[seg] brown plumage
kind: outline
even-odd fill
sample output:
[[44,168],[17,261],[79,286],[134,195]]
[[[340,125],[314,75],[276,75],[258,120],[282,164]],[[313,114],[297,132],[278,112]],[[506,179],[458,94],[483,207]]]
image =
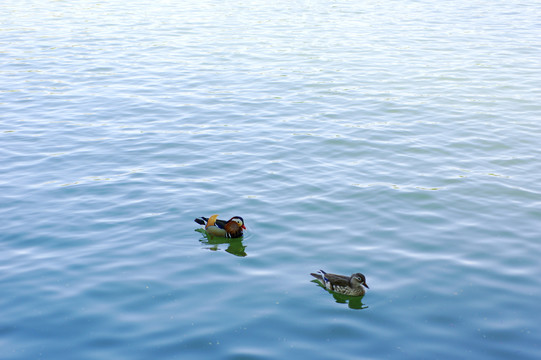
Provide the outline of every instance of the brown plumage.
[[360,273],[355,273],[348,277],[348,276],[327,273],[320,269],[320,274],[312,273],[310,274],[319,280],[326,289],[339,293],[346,295],[357,296],[361,296],[365,294],[365,290],[364,287],[369,288],[366,282],[365,276]]
[[224,226],[224,228],[229,237],[234,238],[241,237],[243,234],[243,227],[242,227],[236,222],[232,220],[229,220]]
[[209,218],[203,217],[195,219],[198,224],[205,225],[205,229],[208,234],[215,236],[229,238],[238,238],[243,236],[243,229],[246,229],[243,218],[239,216],[235,216],[227,221],[217,219],[218,215],[214,215]]

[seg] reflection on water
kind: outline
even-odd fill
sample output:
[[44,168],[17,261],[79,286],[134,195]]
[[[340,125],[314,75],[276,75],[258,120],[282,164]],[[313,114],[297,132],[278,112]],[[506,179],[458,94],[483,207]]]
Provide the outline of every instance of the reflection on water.
[[247,256],[247,253],[245,252],[246,246],[242,243],[243,237],[231,239],[221,237],[217,237],[210,235],[203,229],[196,229],[196,231],[202,234],[203,238],[199,239],[200,242],[206,246],[203,248],[213,251],[217,251],[224,248],[227,244],[225,251],[231,254],[241,257]]
[[361,302],[364,296],[350,296],[337,293],[326,289],[324,285],[318,280],[314,280],[316,279],[310,281],[317,284],[320,287],[331,294],[335,300],[336,303],[347,304],[349,308],[354,309],[365,309],[369,307]]

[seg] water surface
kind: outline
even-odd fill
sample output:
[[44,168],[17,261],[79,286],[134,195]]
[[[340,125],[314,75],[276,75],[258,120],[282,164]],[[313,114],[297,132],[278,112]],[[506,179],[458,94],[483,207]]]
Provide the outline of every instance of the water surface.
[[[75,2],[36,0],[7,2],[0,7],[0,290],[0,357],[8,359],[184,358],[269,359],[285,358],[396,359],[536,359],[539,353],[541,280],[540,252],[541,188],[539,181],[541,91],[539,1],[490,2],[483,0],[444,3],[433,1],[295,1],[291,2],[143,1]],[[361,300],[334,296],[312,282],[309,273],[321,269],[339,274],[365,273],[370,289]],[[242,240],[230,242],[207,238],[192,219],[216,213],[222,218],[243,215],[248,229]]]

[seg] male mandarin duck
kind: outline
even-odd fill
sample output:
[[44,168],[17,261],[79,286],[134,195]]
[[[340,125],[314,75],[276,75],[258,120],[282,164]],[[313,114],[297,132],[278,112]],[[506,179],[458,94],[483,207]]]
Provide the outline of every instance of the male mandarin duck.
[[365,294],[365,290],[363,287],[369,288],[366,282],[365,276],[360,273],[355,273],[350,276],[339,275],[327,273],[320,269],[320,274],[311,273],[311,275],[321,281],[323,286],[328,290],[333,291],[341,294],[353,296],[362,296]]
[[219,237],[230,238],[238,238],[243,236],[243,229],[246,229],[243,218],[239,216],[233,216],[229,221],[221,220],[217,219],[218,215],[213,215],[209,218],[204,217],[196,218],[194,221],[201,225],[204,225],[206,230],[208,234]]

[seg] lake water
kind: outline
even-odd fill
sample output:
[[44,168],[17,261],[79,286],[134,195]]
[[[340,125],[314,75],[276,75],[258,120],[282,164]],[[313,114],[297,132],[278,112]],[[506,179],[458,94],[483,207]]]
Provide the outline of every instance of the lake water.
[[[45,1],[6,0],[0,6],[0,359],[538,359],[541,349],[541,42],[540,1],[309,1]],[[362,299],[337,297],[315,284],[309,274],[320,269],[339,274],[364,273],[370,288]],[[248,229],[242,240],[208,239],[192,219],[217,213],[222,218],[243,215]]]

